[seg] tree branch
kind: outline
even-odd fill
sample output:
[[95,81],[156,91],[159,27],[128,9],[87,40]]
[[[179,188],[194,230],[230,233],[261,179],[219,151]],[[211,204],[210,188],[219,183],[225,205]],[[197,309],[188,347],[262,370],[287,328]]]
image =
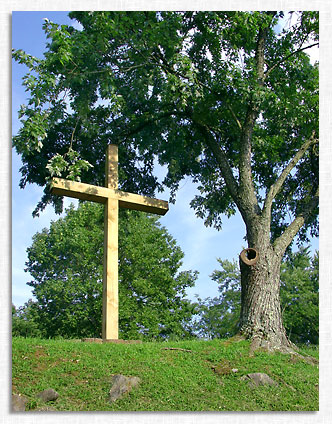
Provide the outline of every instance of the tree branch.
[[73,145],[74,135],[80,118],[78,115],[75,126],[71,135],[70,145],[69,150],[71,150]]
[[281,189],[287,177],[296,165],[304,155],[310,146],[318,142],[315,138],[315,131],[313,131],[311,136],[309,140],[307,140],[297,152],[289,163],[284,169],[277,180],[270,188],[265,200],[263,210],[263,214],[266,218],[270,215],[273,201],[276,196]]
[[303,209],[293,221],[279,237],[274,241],[273,246],[277,255],[282,256],[289,245],[300,229],[305,223],[319,203],[319,190],[318,188],[314,196],[303,208]]
[[241,132],[243,128],[241,123],[237,117],[231,106],[227,101],[226,99],[225,102],[225,103],[227,107],[231,113],[231,114],[233,118],[240,130]]
[[238,185],[228,161],[225,154],[215,139],[211,134],[210,130],[205,124],[201,123],[196,120],[193,120],[194,124],[199,128],[205,138],[206,144],[213,154],[215,158],[218,163],[227,187],[229,190],[233,200],[236,204],[241,211],[239,203],[238,192]]
[[299,49],[293,52],[284,58],[280,60],[276,63],[270,68],[265,72],[264,79],[266,79],[272,71],[282,63],[287,60],[294,55],[300,52],[313,47],[319,45],[319,43],[315,43],[315,44],[310,45]]
[[[242,198],[242,201],[245,205],[246,213],[251,216],[259,214],[260,210],[252,179],[252,168],[251,164],[252,152],[252,137],[254,125],[259,114],[259,103],[252,98],[248,105],[246,116],[242,131],[241,140],[239,170],[239,194]],[[267,35],[267,28],[260,28],[258,35],[255,56],[256,63],[257,81],[258,87],[263,87],[264,71],[264,56],[265,42]]]

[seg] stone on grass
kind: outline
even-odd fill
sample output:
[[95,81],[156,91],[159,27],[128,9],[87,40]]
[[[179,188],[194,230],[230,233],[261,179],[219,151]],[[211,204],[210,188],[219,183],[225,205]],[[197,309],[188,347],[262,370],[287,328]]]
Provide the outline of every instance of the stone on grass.
[[133,387],[137,386],[140,382],[140,379],[137,377],[129,377],[119,374],[112,376],[112,386],[109,393],[109,402],[113,402],[120,398],[125,394],[131,391]]
[[40,392],[37,396],[37,398],[41,399],[43,402],[54,401],[58,398],[59,395],[54,389],[50,388]]
[[15,412],[21,412],[26,410],[26,404],[28,403],[28,399],[24,396],[19,394],[12,394],[12,411]]
[[262,385],[268,385],[273,386],[278,384],[266,374],[264,373],[251,373],[241,377],[241,380],[246,381],[248,381],[250,386],[252,387],[256,387]]

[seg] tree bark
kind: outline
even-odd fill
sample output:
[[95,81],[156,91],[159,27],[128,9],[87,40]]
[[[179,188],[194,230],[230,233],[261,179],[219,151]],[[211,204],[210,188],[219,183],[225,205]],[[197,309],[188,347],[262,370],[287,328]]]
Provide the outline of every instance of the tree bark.
[[259,348],[264,348],[270,351],[278,350],[290,352],[293,351],[294,345],[288,340],[285,329],[283,325],[280,302],[280,270],[282,255],[277,254],[269,241],[264,242],[264,237],[260,236],[255,243],[251,244],[250,248],[243,251],[240,256],[241,284],[241,303],[240,326],[240,332],[244,337],[252,340],[252,350]]

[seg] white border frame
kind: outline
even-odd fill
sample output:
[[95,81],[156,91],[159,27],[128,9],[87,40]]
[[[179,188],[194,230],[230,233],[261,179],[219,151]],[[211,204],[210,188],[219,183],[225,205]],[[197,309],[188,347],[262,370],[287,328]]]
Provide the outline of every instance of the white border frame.
[[[332,337],[331,254],[332,250],[331,217],[330,211],[332,195],[332,107],[331,103],[332,93],[332,80],[330,74],[332,45],[332,3],[328,0],[316,0],[312,1],[300,0],[288,1],[260,0],[227,0],[223,1],[171,0],[165,2],[158,0],[143,1],[115,0],[111,1],[71,0],[38,0],[2,0],[0,10],[0,43],[1,47],[0,66],[0,81],[1,85],[0,112],[1,123],[0,130],[0,197],[3,205],[0,211],[0,240],[2,252],[0,259],[0,279],[2,286],[2,294],[0,298],[1,323],[0,332],[0,350],[1,362],[0,385],[0,402],[2,422],[10,424],[35,422],[40,421],[47,424],[54,423],[68,416],[73,424],[81,422],[92,424],[106,421],[118,424],[126,423],[147,424],[158,422],[177,424],[216,423],[220,422],[236,424],[245,423],[264,424],[267,418],[271,424],[290,423],[307,424],[332,422],[332,403],[331,398],[332,364],[331,357]],[[28,10],[32,11],[47,10],[90,10],[98,10],[275,10],[320,10],[320,127],[321,143],[320,178],[321,182],[320,213],[320,412],[279,412],[240,413],[236,412],[204,413],[197,412],[189,413],[115,413],[111,412],[81,413],[70,412],[60,413],[10,413],[11,391],[11,348],[10,329],[11,289],[11,139],[11,41],[11,11]]]

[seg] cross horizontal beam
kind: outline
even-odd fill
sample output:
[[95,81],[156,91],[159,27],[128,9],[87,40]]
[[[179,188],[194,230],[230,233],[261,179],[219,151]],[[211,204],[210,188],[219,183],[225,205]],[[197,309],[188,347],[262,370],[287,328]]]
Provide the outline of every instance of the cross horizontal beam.
[[51,193],[63,196],[67,196],[99,203],[106,203],[108,199],[115,199],[119,201],[119,207],[138,210],[159,215],[165,215],[168,210],[168,202],[161,200],[126,192],[116,189],[82,183],[59,178],[53,178],[50,185]]

